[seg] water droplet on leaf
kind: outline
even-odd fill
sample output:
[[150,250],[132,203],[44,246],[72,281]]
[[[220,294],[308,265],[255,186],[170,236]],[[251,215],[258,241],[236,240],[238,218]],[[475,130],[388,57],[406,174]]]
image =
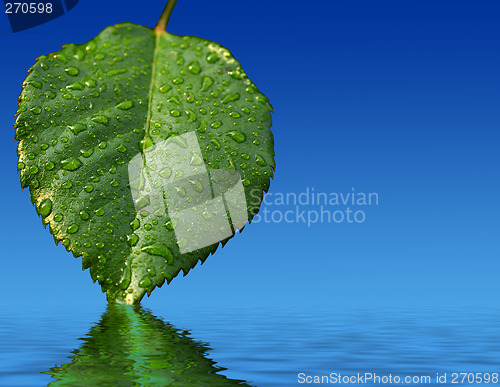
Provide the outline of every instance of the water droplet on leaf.
[[246,139],[246,135],[240,131],[238,130],[234,130],[226,133],[227,137],[228,136],[238,143],[242,143]]
[[236,92],[234,93],[226,94],[222,100],[222,103],[226,103],[234,101],[239,100],[240,96],[240,94]]
[[127,110],[133,107],[135,101],[127,100],[120,103],[116,106],[117,108],[123,110]]
[[191,73],[195,74],[199,74],[201,71],[201,69],[199,63],[197,61],[193,61],[188,65],[188,69]]
[[69,234],[73,234],[77,232],[79,230],[79,226],[75,224],[72,225],[68,227],[67,231]]
[[68,66],[70,67],[65,68],[65,71],[68,75],[73,76],[77,76],[80,72],[78,68],[72,66]]
[[162,244],[153,244],[153,245],[141,247],[141,251],[145,252],[151,255],[160,256],[161,256],[166,259],[167,263],[171,263],[173,258],[171,253],[169,249],[166,245]]
[[104,125],[108,125],[109,121],[108,117],[103,115],[98,115],[93,117],[90,119],[94,122],[99,123]]
[[217,62],[220,58],[216,52],[210,52],[206,57],[207,62],[212,64]]
[[202,79],[202,84],[201,91],[206,91],[214,82],[213,78],[212,78],[208,76],[203,76]]
[[70,158],[72,159],[66,159],[61,161],[60,164],[61,164],[61,168],[65,170],[72,171],[76,170],[82,166],[83,164],[80,160],[75,158]]
[[39,204],[38,211],[41,216],[44,217],[48,216],[51,213],[52,209],[52,202],[49,198],[45,199]]
[[255,156],[256,163],[257,165],[262,166],[266,166],[267,164],[265,160],[262,156],[258,155]]
[[139,287],[146,288],[150,287],[152,283],[150,278],[147,276],[143,276],[139,283]]

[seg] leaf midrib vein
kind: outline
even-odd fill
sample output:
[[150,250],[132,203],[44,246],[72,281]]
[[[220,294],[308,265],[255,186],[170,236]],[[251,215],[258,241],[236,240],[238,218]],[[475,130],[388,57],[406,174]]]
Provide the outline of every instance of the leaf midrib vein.
[[[149,87],[148,102],[148,113],[146,119],[145,131],[144,138],[145,139],[149,137],[149,132],[152,114],[152,110],[153,92],[155,84],[156,67],[157,59],[157,55],[159,51],[159,45],[160,39],[163,34],[161,34],[154,32],[155,40],[154,51],[151,69],[151,79]],[[144,154],[146,142],[144,140],[143,149],[143,157],[144,159]]]

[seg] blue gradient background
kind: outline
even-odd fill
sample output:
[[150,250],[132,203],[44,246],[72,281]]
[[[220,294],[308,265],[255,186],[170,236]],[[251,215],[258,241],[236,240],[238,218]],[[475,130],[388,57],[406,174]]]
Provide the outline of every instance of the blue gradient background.
[[[373,307],[498,307],[500,291],[499,197],[500,137],[500,1],[371,1],[240,1],[207,1],[179,0],[169,25],[169,32],[199,36],[216,41],[231,49],[255,84],[270,98],[275,110],[273,129],[275,137],[277,168],[270,192],[303,192],[308,186],[322,192],[378,192],[380,205],[366,208],[366,222],[362,224],[253,224],[186,277],[175,279],[170,285],[156,290],[143,305],[167,309],[171,306],[236,305],[240,307],[317,305],[332,308]],[[88,271],[81,272],[81,259],[75,259],[61,246],[56,247],[48,230],[44,230],[29,200],[29,192],[20,190],[13,125],[18,96],[27,71],[37,56],[58,50],[65,43],[84,43],[110,24],[128,21],[153,27],[165,1],[82,0],[70,13],[44,25],[13,35],[6,15],[0,17],[2,92],[0,96],[2,203],[0,277],[4,306],[75,304],[103,310],[106,301],[97,284],[92,284]]]

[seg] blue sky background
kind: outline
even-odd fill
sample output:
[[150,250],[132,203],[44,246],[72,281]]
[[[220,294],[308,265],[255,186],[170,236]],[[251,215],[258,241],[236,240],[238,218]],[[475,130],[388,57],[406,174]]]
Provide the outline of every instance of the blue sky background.
[[[273,131],[275,136],[277,169],[270,193],[302,192],[308,187],[324,192],[378,192],[380,205],[366,208],[366,221],[362,224],[259,223],[250,226],[204,264],[153,293],[143,304],[152,307],[222,305],[248,307],[266,305],[302,307],[309,304],[340,308],[375,307],[500,307],[500,224],[500,149],[500,4],[497,0],[458,1],[409,1],[368,0],[320,1],[211,1],[179,0],[168,27],[170,32],[198,36],[217,41],[231,49],[251,79],[269,97],[275,109]],[[84,43],[108,25],[128,21],[153,27],[164,5],[163,0],[143,2],[124,0],[82,0],[70,13],[41,26],[15,34],[11,33],[6,14],[0,17],[2,92],[0,96],[2,204],[0,275],[5,305],[105,305],[105,297],[86,271],[81,272],[81,261],[55,244],[30,204],[28,191],[21,192],[16,166],[16,148],[12,126],[22,82],[35,57],[55,51],[67,43]]]

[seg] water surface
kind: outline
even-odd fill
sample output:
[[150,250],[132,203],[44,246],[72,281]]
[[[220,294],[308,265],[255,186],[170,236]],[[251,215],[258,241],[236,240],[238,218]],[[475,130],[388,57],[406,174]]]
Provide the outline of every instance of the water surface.
[[249,308],[175,309],[165,312],[129,307],[116,307],[98,311],[87,308],[68,307],[64,309],[30,311],[2,309],[0,317],[0,386],[50,386],[123,385],[222,386],[229,385],[274,386],[304,385],[298,375],[308,376],[351,375],[370,373],[378,375],[431,376],[431,385],[435,384],[436,373],[447,374],[448,384],[453,372],[496,373],[500,372],[500,315],[497,311],[433,310],[378,310],[340,311],[329,308],[278,309],[274,308]]

